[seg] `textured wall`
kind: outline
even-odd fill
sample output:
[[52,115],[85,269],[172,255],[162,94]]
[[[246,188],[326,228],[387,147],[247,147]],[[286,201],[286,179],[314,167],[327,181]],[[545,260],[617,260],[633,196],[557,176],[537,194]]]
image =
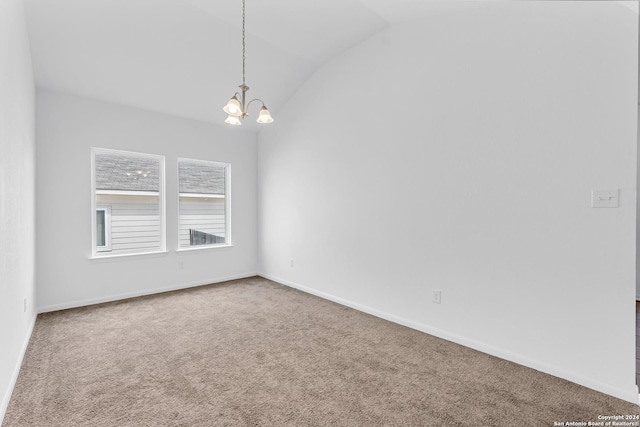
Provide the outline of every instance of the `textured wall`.
[[11,390],[19,369],[19,363],[35,317],[35,173],[35,92],[29,44],[22,2],[18,0],[2,0],[0,4],[0,244],[0,349],[0,424],[9,399]]
[[[46,91],[38,91],[37,140],[38,252],[38,305],[41,310],[50,310],[206,283],[254,274],[257,268],[256,193],[256,136],[252,133],[241,133],[233,129]],[[167,253],[91,260],[91,188],[90,149],[95,147],[165,155]],[[231,163],[231,210],[233,247],[178,252],[178,193],[177,158],[185,158]]]
[[[479,9],[440,15],[434,19],[394,26],[344,53],[317,71],[278,115],[278,126],[262,131],[259,142],[259,239],[260,271],[268,277],[632,401],[637,401],[634,372],[634,338],[638,13],[613,2],[496,2]],[[591,209],[592,189],[620,189],[619,209]],[[442,304],[431,302],[434,289],[442,292]]]

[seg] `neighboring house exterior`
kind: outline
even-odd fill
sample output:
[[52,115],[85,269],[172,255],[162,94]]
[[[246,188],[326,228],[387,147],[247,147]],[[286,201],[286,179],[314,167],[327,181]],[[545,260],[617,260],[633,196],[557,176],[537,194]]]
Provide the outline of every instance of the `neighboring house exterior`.
[[96,251],[101,252],[121,253],[150,250],[161,246],[160,191],[159,164],[157,160],[138,157],[102,154],[95,154],[96,205]]
[[[160,247],[162,236],[160,210],[160,180],[159,161],[151,159],[103,154],[96,154],[95,161],[96,201],[96,251],[101,252],[122,253],[152,250]],[[225,243],[226,236],[225,203],[225,168],[198,163],[179,162],[179,247],[184,248],[196,245]]]
[[202,244],[218,244],[226,242],[226,196],[225,192],[226,184],[226,177],[225,168],[208,164],[185,161],[178,162],[179,185],[179,247],[187,247]]

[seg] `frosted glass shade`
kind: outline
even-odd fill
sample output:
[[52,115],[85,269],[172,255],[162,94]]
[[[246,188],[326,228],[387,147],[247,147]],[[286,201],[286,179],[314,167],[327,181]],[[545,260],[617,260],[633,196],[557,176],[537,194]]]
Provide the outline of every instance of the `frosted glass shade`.
[[239,117],[231,115],[229,115],[224,122],[232,125],[241,125],[242,123]]
[[228,101],[228,102],[223,109],[225,112],[231,116],[239,117],[242,113],[242,109],[240,103],[235,95]]
[[271,123],[274,121],[265,105],[263,106],[260,111],[259,116],[257,120],[258,123],[264,123],[262,124]]

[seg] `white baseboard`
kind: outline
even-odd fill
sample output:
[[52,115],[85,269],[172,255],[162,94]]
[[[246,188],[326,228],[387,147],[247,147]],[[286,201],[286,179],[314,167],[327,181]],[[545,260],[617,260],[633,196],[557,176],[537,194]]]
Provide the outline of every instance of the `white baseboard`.
[[84,300],[79,300],[45,306],[43,307],[38,307],[38,313],[42,313],[62,310],[116,301],[131,298],[190,288],[228,281],[256,276],[257,272],[250,272],[241,274],[201,281],[165,287],[142,290],[120,294],[112,295]]
[[12,377],[3,399],[2,404],[0,407],[0,425],[2,425],[8,406],[20,372],[21,366],[29,344],[31,336],[33,332],[37,317],[37,314],[34,314],[22,346]]
[[527,367],[555,376],[635,404],[639,403],[638,387],[634,387],[628,390],[610,386],[559,368],[501,348],[496,347],[434,327],[384,312],[373,308],[304,286],[294,282],[263,273],[257,273],[262,277],[302,291],[372,315],[390,321],[479,351]]

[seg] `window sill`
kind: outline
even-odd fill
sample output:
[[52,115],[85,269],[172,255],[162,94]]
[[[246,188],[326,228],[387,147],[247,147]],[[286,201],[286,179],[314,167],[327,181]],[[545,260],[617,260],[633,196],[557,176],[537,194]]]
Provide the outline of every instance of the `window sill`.
[[166,256],[169,252],[165,250],[159,250],[161,251],[140,252],[134,253],[114,254],[110,254],[107,252],[101,252],[97,255],[93,255],[89,257],[89,261],[113,261],[126,259],[131,258],[154,258]]
[[178,248],[176,251],[178,254],[183,253],[198,251],[214,250],[218,250],[227,248],[228,249],[233,247],[233,244],[226,244],[222,245],[203,245],[198,247]]

